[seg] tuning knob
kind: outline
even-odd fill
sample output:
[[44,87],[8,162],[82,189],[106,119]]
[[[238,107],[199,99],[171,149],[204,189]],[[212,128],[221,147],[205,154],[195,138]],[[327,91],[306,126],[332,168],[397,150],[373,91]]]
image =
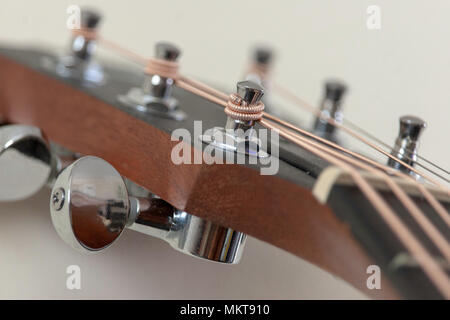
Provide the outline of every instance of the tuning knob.
[[[178,100],[171,95],[175,80],[171,78],[165,77],[158,74],[153,74],[146,71],[144,82],[141,88],[131,88],[126,95],[119,95],[118,100],[124,105],[138,111],[154,115],[160,117],[167,118],[179,121],[185,119],[186,115],[179,107]],[[176,62],[181,53],[180,49],[171,43],[163,42],[158,42],[155,47],[155,59],[172,62]]]
[[35,127],[23,125],[5,125],[0,127],[0,201],[14,201],[24,199],[34,194],[44,186],[52,175],[52,171],[56,169],[57,165],[57,160],[52,156],[48,142],[40,130]]
[[[419,144],[419,138],[421,134],[426,127],[426,122],[419,118],[414,116],[407,115],[400,118],[399,133],[395,143],[395,145],[391,154],[402,161],[411,166],[414,166],[417,161],[417,152]],[[401,171],[407,173],[417,176],[414,172],[398,162],[390,158],[388,159],[388,165]]]
[[125,184],[119,173],[111,166],[99,158],[87,157],[76,161],[60,173],[53,187],[50,202],[51,217],[56,230],[63,240],[76,249],[85,252],[93,252],[101,250],[112,244],[122,232],[126,224],[129,214],[129,203],[127,191]]
[[102,17],[100,13],[92,9],[84,8],[81,12],[81,27],[86,29],[95,30],[98,26],[101,21]]
[[155,45],[156,58],[169,61],[176,61],[180,55],[181,53],[180,49],[174,45],[170,43],[166,42],[160,42]]
[[[96,48],[96,42],[94,38],[87,37],[83,34],[76,34],[72,40],[71,45],[71,49],[72,53],[75,57],[84,61],[88,61],[92,56]],[[81,9],[81,29],[92,33],[96,32],[96,31],[101,20],[101,15],[97,12],[91,9]]]
[[[347,86],[342,82],[338,80],[327,80],[325,84],[324,96],[321,105],[321,113],[324,117],[332,119],[339,123],[343,122],[342,103],[344,95],[347,91]],[[322,137],[330,140],[336,142],[337,140],[335,136],[335,126],[329,123],[325,120],[318,117],[316,118],[313,130],[316,134]]]
[[254,61],[259,65],[263,66],[267,66],[271,64],[274,56],[274,54],[273,50],[267,47],[259,47],[255,49],[254,54]]
[[212,223],[178,210],[160,198],[138,198],[129,196],[125,183],[120,174],[108,162],[96,157],[83,157],[76,161],[61,172],[54,184],[50,201],[51,218],[57,232],[63,240],[76,250],[85,253],[94,253],[102,251],[115,242],[126,227],[165,240],[174,248],[184,253],[208,260],[227,263],[235,263],[239,261],[246,238],[244,234]]
[[96,33],[102,18],[99,13],[92,9],[83,8],[81,11],[80,30],[73,30],[74,34],[70,43],[70,49],[67,55],[60,57],[58,62],[56,65],[56,72],[61,76],[68,77],[92,84],[98,84],[103,82],[104,78],[103,68],[92,59],[97,46]]
[[[147,74],[144,83],[143,87],[144,91],[154,98],[153,107],[157,108],[158,104],[162,105],[168,109],[167,112],[175,109],[178,103],[172,96],[172,88],[174,83],[174,79],[162,77],[162,76],[154,74]],[[155,57],[158,59],[174,62],[177,60],[181,53],[181,51],[174,45],[170,43],[164,42],[158,42],[155,47]]]
[[275,54],[274,53],[273,49],[265,46],[259,46],[254,49],[252,53],[252,57],[249,69],[245,77],[247,81],[248,80],[259,84],[263,87],[265,92],[263,100],[265,104],[266,108],[266,112],[276,115],[278,112],[271,107],[270,96],[272,89],[272,83],[270,75]]

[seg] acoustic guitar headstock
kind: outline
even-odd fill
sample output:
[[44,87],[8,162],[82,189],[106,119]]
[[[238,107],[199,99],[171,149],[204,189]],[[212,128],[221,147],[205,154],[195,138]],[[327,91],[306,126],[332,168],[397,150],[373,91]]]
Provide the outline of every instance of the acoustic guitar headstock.
[[[306,107],[312,107],[271,81],[270,70],[273,53],[267,48],[257,49],[247,73],[236,85],[236,91],[228,94],[181,74],[178,67],[182,60],[182,49],[167,42],[157,43],[153,58],[145,59],[102,37],[98,30],[100,14],[83,10],[80,29],[74,30],[66,54],[58,55],[44,49],[0,47],[0,114],[4,124],[0,128],[0,202],[24,199],[46,185],[52,189],[49,208],[56,231],[70,246],[82,252],[93,253],[102,251],[113,243],[126,228],[165,239],[176,249],[193,256],[217,262],[236,263],[242,255],[246,235],[254,236],[307,260],[340,277],[373,297],[384,298],[448,298],[450,294],[449,266],[450,256],[450,197],[445,172],[435,176],[417,168],[426,160],[418,155],[418,141],[425,123],[416,117],[407,116],[400,119],[400,134],[392,150],[385,150],[344,121],[342,107],[347,86],[340,80],[326,81],[321,108],[311,110],[316,117],[312,126],[302,128],[286,120],[271,98],[278,93]],[[380,152],[385,162],[378,162],[341,144],[337,131],[362,140]],[[137,62],[136,68],[106,62],[96,57],[96,47],[102,45]],[[375,266],[381,271],[381,289],[367,286],[368,269]]]

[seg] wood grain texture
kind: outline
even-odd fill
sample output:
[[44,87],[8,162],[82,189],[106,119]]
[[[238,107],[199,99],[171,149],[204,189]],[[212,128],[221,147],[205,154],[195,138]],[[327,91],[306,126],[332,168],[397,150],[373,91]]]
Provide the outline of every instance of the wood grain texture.
[[244,166],[234,165],[174,165],[171,160],[172,147],[178,142],[172,142],[168,134],[70,86],[19,64],[0,55],[0,114],[10,122],[39,126],[49,139],[79,153],[101,157],[112,164],[122,175],[150,190],[178,208],[190,213],[246,233],[297,255],[340,277],[374,298],[391,298],[396,296],[387,283],[382,284],[382,290],[367,290],[366,285],[366,267],[372,263],[352,236],[348,227],[337,219],[329,208],[317,202],[309,190],[275,176],[261,176],[258,171]]

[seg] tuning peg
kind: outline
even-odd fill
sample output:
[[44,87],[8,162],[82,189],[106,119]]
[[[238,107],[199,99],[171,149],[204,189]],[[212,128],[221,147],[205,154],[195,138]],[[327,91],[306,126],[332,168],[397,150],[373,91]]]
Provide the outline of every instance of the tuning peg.
[[102,18],[98,12],[92,9],[84,8],[81,11],[80,28],[79,32],[75,32],[71,40],[69,54],[62,57],[57,65],[56,70],[59,75],[97,84],[102,83],[104,79],[104,74],[103,69],[98,63],[94,62],[92,58],[97,46],[96,33]]
[[93,9],[87,8],[83,8],[81,12],[81,28],[93,30],[95,30],[98,26],[101,21],[102,17],[100,13]]
[[[201,141],[214,147],[238,153],[261,158],[264,158],[269,156],[266,152],[261,149],[259,140],[254,129],[255,121],[251,120],[244,120],[232,117],[228,115],[226,124],[224,128],[217,127],[212,129],[212,135],[206,134],[199,137]],[[235,97],[239,100],[239,103],[244,103],[248,105],[255,105],[260,101],[264,94],[264,89],[260,84],[250,81],[242,81],[237,83],[237,93]]]
[[254,54],[254,60],[256,64],[261,65],[267,66],[271,64],[274,56],[274,53],[272,49],[267,47],[259,47],[255,49]]
[[174,45],[170,43],[166,42],[160,42],[155,45],[156,58],[169,61],[176,61],[180,55],[181,53],[180,49]]
[[260,85],[254,82],[250,81],[242,81],[237,83],[237,93],[241,98],[244,101],[248,104],[255,104],[260,101],[264,94],[264,88]]
[[[324,96],[321,105],[321,114],[327,118],[330,118],[334,120],[339,123],[342,123],[343,119],[342,106],[343,97],[347,90],[347,86],[342,82],[338,80],[326,80],[325,85]],[[335,134],[335,126],[320,118],[316,118],[315,123],[313,129],[314,133],[322,137],[332,141],[337,142]]]
[[52,156],[48,142],[40,130],[35,127],[23,125],[5,125],[0,127],[0,201],[13,201],[25,199],[38,191],[48,182],[58,165],[57,159]]
[[266,46],[259,46],[253,49],[252,58],[250,62],[250,66],[245,77],[246,80],[254,82],[261,85],[265,91],[263,101],[266,107],[266,111],[272,114],[277,114],[277,110],[273,110],[271,107],[270,98],[269,98],[272,87],[272,83],[270,75],[273,62],[275,54],[273,49]]
[[104,250],[117,240],[126,227],[167,241],[172,247],[186,254],[213,261],[227,263],[237,263],[241,256],[246,236],[242,233],[223,227],[176,209],[166,202],[158,198],[140,198],[129,196],[126,185],[120,174],[107,162],[99,158],[90,156],[79,159],[62,171],[55,182],[50,200],[51,217],[56,230],[60,237],[73,248],[84,253],[96,253]]
[[261,46],[255,48],[252,54],[252,58],[250,63],[250,67],[246,77],[248,81],[249,80],[258,83],[266,88],[270,83],[269,75],[274,56],[274,51],[270,48]]
[[[139,111],[179,121],[185,119],[186,115],[178,106],[178,100],[172,96],[172,90],[174,83],[174,79],[155,74],[146,73],[142,88],[133,88],[125,95],[119,95],[118,100],[126,106],[130,107]],[[176,62],[181,53],[180,49],[171,43],[163,42],[158,42],[155,47],[155,58],[161,60],[172,62]]]
[[[426,122],[419,118],[414,116],[407,115],[400,118],[399,133],[395,143],[395,145],[391,154],[402,161],[411,166],[414,166],[417,161],[417,152],[419,144],[419,138],[421,134],[426,127]],[[388,165],[401,171],[417,177],[418,176],[414,172],[398,162],[390,158],[388,160]]]
[[[74,57],[80,60],[85,62],[91,59],[96,47],[96,42],[95,38],[89,37],[82,33],[75,35],[72,40],[71,45],[71,52]],[[81,11],[81,30],[87,31],[92,34],[96,32],[99,24],[101,20],[101,15],[97,12],[95,10],[83,8]]]

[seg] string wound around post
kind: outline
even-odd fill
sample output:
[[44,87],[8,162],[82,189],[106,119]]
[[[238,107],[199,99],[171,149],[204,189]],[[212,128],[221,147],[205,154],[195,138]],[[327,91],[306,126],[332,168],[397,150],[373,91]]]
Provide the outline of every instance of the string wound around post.
[[264,89],[258,84],[251,81],[242,81],[237,83],[237,94],[231,94],[225,112],[227,115],[227,121],[225,127],[219,127],[213,128],[211,134],[200,135],[199,138],[203,143],[225,150],[260,158],[265,158],[270,155],[261,148],[261,142],[258,137],[254,128],[255,123],[262,117],[262,113],[264,109],[264,104],[260,101],[264,93]]

